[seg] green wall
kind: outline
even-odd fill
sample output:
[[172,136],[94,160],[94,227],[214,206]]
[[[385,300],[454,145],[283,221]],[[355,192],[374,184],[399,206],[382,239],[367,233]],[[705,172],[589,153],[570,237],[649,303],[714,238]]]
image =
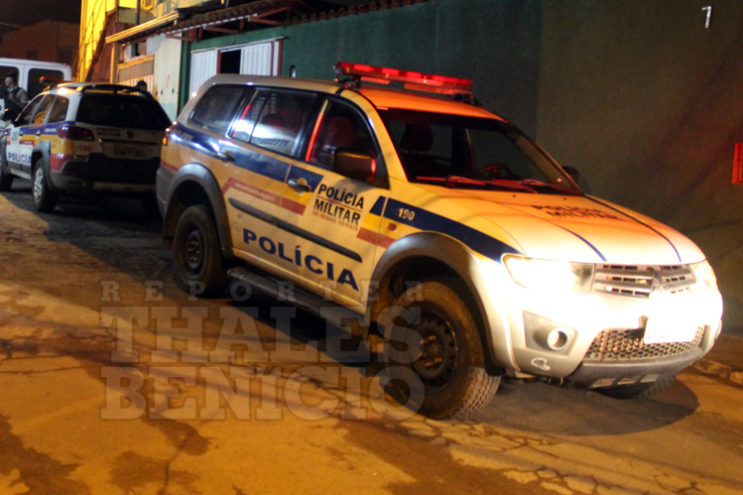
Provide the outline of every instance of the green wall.
[[[673,226],[693,239],[705,252],[716,271],[725,302],[724,332],[743,333],[743,186],[731,184],[734,143],[743,141],[743,3],[738,0],[699,1],[695,0],[629,0],[581,1],[549,0],[544,2],[541,59],[539,79],[537,139],[564,165],[576,166],[586,177],[594,194],[621,203]],[[708,29],[703,7],[713,5]]]
[[284,36],[282,74],[288,74],[289,67],[296,66],[299,77],[330,79],[334,77],[332,66],[340,60],[386,66],[474,79],[476,95],[487,106],[517,123],[529,133],[536,129],[536,91],[538,79],[540,11],[539,2],[527,0],[430,0],[424,3],[291,26],[286,28],[271,28],[238,35],[221,37],[192,44],[191,50],[233,45]]

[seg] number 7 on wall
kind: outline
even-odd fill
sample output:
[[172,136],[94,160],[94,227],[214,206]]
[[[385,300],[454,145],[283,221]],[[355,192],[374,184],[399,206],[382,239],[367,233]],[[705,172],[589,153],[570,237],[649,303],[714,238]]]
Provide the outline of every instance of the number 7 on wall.
[[709,29],[711,20],[712,6],[710,5],[701,8],[702,11],[707,13],[706,14],[705,25],[705,29]]

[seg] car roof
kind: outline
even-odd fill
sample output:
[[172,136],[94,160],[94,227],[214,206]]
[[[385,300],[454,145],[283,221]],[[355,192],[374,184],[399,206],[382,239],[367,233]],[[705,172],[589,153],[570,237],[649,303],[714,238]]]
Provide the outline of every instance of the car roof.
[[140,97],[147,99],[153,99],[152,95],[135,87],[126,85],[101,82],[62,82],[47,90],[51,92],[62,90],[65,91],[74,91],[81,94],[89,90],[97,93],[99,92],[104,93],[117,94]]
[[502,120],[502,118],[481,107],[447,98],[415,92],[379,87],[362,83],[361,89],[352,89],[333,81],[315,79],[227,74],[220,74],[211,78],[206,82],[205,86],[221,84],[251,85],[277,87],[291,89],[315,91],[331,94],[337,94],[345,87],[362,95],[376,107],[382,110],[392,108],[434,112]]
[[340,84],[330,81],[315,79],[249,75],[227,74],[220,74],[210,78],[204,85],[227,84],[267,86],[301,90],[319,91],[329,93],[334,93],[343,87]]

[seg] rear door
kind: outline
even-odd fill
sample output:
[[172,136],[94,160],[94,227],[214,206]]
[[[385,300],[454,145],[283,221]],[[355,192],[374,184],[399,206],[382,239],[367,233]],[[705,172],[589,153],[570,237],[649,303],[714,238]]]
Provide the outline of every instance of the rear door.
[[219,152],[224,160],[226,173],[220,181],[227,207],[234,246],[242,255],[263,268],[287,278],[298,269],[294,251],[296,243],[281,221],[286,212],[304,211],[305,206],[302,202],[292,199],[286,181],[289,171],[299,155],[302,144],[303,131],[316,108],[317,97],[316,93],[272,88],[257,88],[249,102],[241,108],[229,134],[232,140],[221,142]]
[[108,158],[118,160],[151,160],[160,156],[160,147],[164,130],[170,122],[157,101],[142,96],[90,91],[84,94],[77,110],[76,125],[89,128],[101,149],[96,149]]

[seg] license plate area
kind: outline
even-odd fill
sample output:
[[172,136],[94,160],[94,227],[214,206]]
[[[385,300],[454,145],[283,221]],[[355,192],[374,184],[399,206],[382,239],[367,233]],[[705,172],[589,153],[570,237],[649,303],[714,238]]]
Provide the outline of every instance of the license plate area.
[[657,344],[675,342],[690,342],[695,339],[699,325],[694,323],[694,319],[682,314],[663,314],[659,315],[654,315],[646,319],[645,330],[643,340],[645,344]]
[[106,146],[106,155],[113,158],[136,160],[142,160],[152,158],[155,154],[152,146],[146,146],[133,144],[113,143]]

